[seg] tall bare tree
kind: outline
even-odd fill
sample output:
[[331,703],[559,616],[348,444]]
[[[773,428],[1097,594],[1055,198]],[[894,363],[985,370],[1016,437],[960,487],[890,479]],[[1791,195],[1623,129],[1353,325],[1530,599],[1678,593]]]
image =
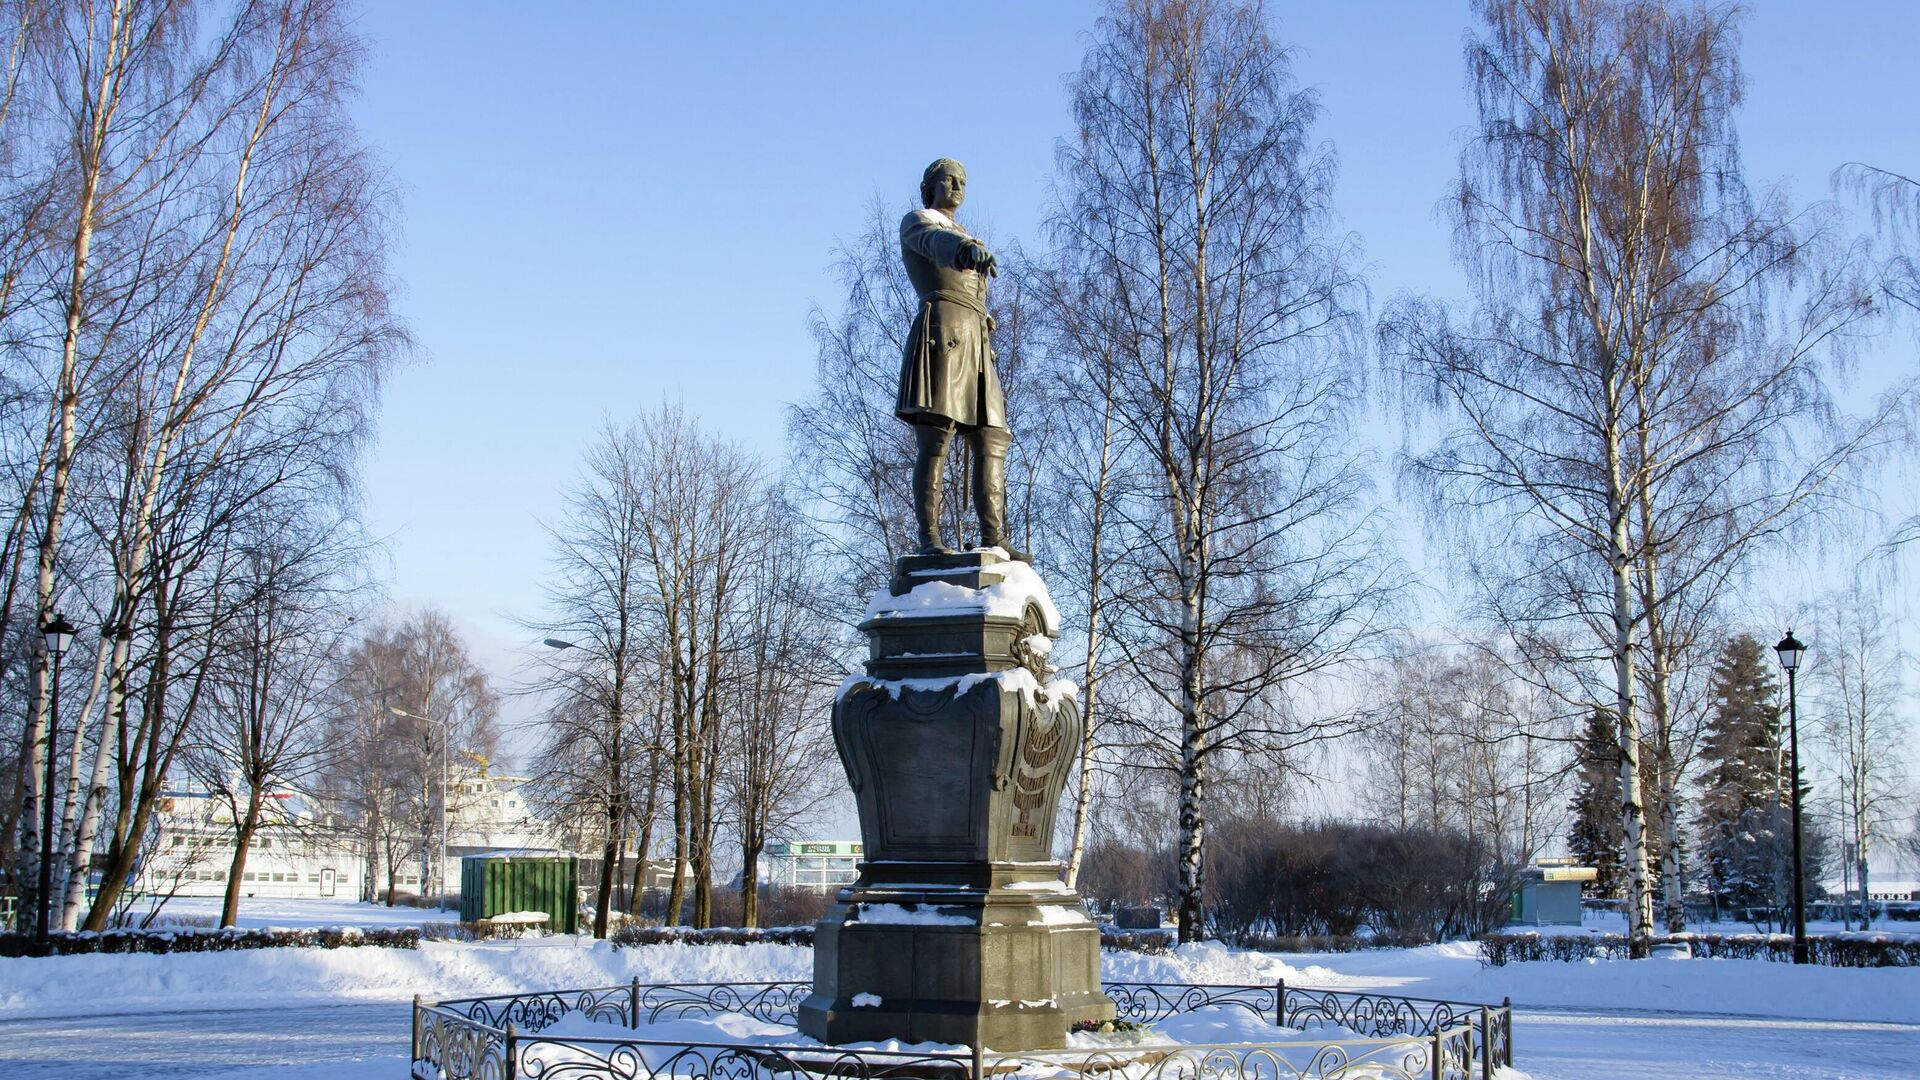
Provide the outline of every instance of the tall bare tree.
[[397,621],[377,621],[346,649],[329,720],[328,742],[338,749],[318,778],[318,785],[347,810],[349,822],[369,840],[369,864],[384,862],[389,904],[393,903],[399,870],[411,860],[419,867],[423,894],[435,880],[434,841],[443,815],[449,819],[458,811],[461,793],[445,782],[445,770],[458,755],[491,759],[497,754],[500,699],[487,674],[472,657],[462,636],[444,613],[426,608]]
[[657,594],[650,586],[644,493],[648,484],[646,446],[636,425],[607,425],[587,454],[582,476],[569,491],[563,518],[547,528],[553,549],[546,629],[563,650],[544,658],[542,684],[558,693],[546,723],[547,739],[536,773],[536,794],[554,815],[592,820],[603,858],[594,919],[595,936],[606,936],[620,857],[632,828],[640,831],[639,859],[646,860],[658,788],[651,771],[662,759],[659,722],[666,693],[651,611]]
[[1873,908],[1870,902],[1870,855],[1886,847],[1902,807],[1911,794],[1901,751],[1911,744],[1913,728],[1904,678],[1912,663],[1900,645],[1881,593],[1862,580],[1852,586],[1827,598],[1820,608],[1835,614],[1819,635],[1822,647],[1811,653],[1810,687],[1818,709],[1817,740],[1826,769],[1833,778],[1833,809],[1842,843],[1861,902],[1857,909],[1862,930],[1870,926]]
[[1272,39],[1260,5],[1206,0],[1140,0],[1111,8],[1071,86],[1077,132],[1062,149],[1063,204],[1055,219],[1062,242],[1089,264],[1113,272],[1114,417],[1138,463],[1126,472],[1139,481],[1115,499],[1114,642],[1151,702],[1130,736],[1135,752],[1179,777],[1179,924],[1182,941],[1202,935],[1207,789],[1215,756],[1283,752],[1343,727],[1288,693],[1292,684],[1358,653],[1378,632],[1391,572],[1378,558],[1362,464],[1348,452],[1360,371],[1346,351],[1362,289],[1351,269],[1352,242],[1331,230],[1332,155],[1311,141],[1318,101],[1293,84],[1289,54]]
[[[102,379],[111,381],[117,356],[111,344],[129,309],[123,304],[106,319],[98,311],[134,295],[152,248],[142,242],[151,232],[151,207],[212,139],[213,131],[199,120],[210,84],[229,68],[238,34],[218,33],[210,46],[202,46],[183,4],[112,0],[104,3],[17,6],[15,55],[34,84],[18,97],[19,81],[9,86],[10,144],[32,146],[35,134],[44,140],[44,210],[35,209],[35,223],[60,237],[45,246],[55,266],[48,283],[57,299],[32,312],[16,309],[8,314],[41,322],[41,333],[16,332],[8,337],[29,344],[27,363],[51,368],[43,494],[27,500],[38,505],[34,623],[44,626],[54,611],[63,526],[67,516],[83,400]],[[40,790],[41,767],[49,744],[45,719],[51,690],[43,656],[33,663],[26,730],[20,850],[23,881],[33,881],[40,843],[38,802],[55,796]]]
[[1051,570],[1059,580],[1054,591],[1077,627],[1082,733],[1064,879],[1071,886],[1077,884],[1085,855],[1097,790],[1096,762],[1105,718],[1103,691],[1112,605],[1114,544],[1110,536],[1114,502],[1127,479],[1120,471],[1138,459],[1121,441],[1124,432],[1115,414],[1119,387],[1117,344],[1130,325],[1125,316],[1125,277],[1113,272],[1112,260],[1119,249],[1112,220],[1103,223],[1106,249],[1090,264],[1082,259],[1073,226],[1063,224],[1063,254],[1034,275],[1043,337],[1040,399],[1049,405],[1043,422],[1056,431],[1056,443],[1046,461],[1050,527],[1043,532]]
[[647,647],[658,659],[674,829],[674,874],[667,917],[678,920],[691,878],[694,925],[711,926],[715,844],[719,834],[719,773],[724,751],[727,678],[745,641],[736,633],[746,570],[760,540],[763,465],[737,446],[708,434],[679,408],[665,407],[640,419],[632,430],[640,556],[639,572],[647,619]]
[[803,822],[831,795],[837,765],[826,721],[841,670],[836,651],[822,646],[834,637],[826,619],[831,608],[822,598],[828,582],[842,584],[821,574],[818,542],[797,510],[777,492],[768,492],[763,505],[764,520],[746,570],[738,629],[746,644],[730,666],[724,761],[719,775],[727,811],[740,846],[742,923],[758,926],[759,861],[770,838]]
[[235,592],[233,615],[221,629],[205,723],[187,751],[187,767],[211,793],[224,801],[235,827],[234,846],[219,925],[235,926],[245,865],[253,839],[276,797],[312,796],[312,780],[333,753],[323,736],[335,680],[342,674],[341,641],[353,620],[356,550],[332,515],[289,513],[271,505],[255,507],[252,541],[238,556],[243,566],[227,583]]
[[1652,932],[1653,880],[1641,759],[1650,733],[1671,722],[1676,614],[1712,610],[1714,597],[1773,539],[1815,514],[1888,430],[1885,409],[1861,424],[1836,424],[1820,363],[1870,312],[1863,290],[1835,253],[1830,214],[1753,198],[1745,189],[1731,115],[1739,100],[1736,7],[1631,1],[1483,0],[1466,53],[1480,116],[1450,200],[1459,260],[1475,273],[1475,310],[1457,321],[1432,302],[1399,300],[1380,325],[1381,344],[1414,404],[1450,425],[1406,458],[1406,475],[1425,496],[1439,528],[1459,541],[1484,614],[1519,644],[1540,678],[1581,715],[1604,708],[1617,722],[1630,934],[1641,940]]

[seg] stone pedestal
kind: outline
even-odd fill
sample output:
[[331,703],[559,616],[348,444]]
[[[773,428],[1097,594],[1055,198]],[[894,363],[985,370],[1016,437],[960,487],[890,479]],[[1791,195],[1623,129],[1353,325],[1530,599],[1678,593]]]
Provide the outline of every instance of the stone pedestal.
[[1058,799],[1076,758],[1082,728],[1073,684],[1051,679],[1045,656],[1058,632],[1058,616],[1037,573],[990,550],[898,559],[890,590],[876,597],[861,628],[871,641],[867,677],[848,680],[835,703],[832,730],[857,801],[866,862],[817,927],[813,992],[798,1011],[800,1029],[831,1043],[893,1039],[965,1044],[1003,1050],[1060,1047],[1072,1022],[1112,1018],[1114,1005],[1100,991],[1098,931],[1050,857]]

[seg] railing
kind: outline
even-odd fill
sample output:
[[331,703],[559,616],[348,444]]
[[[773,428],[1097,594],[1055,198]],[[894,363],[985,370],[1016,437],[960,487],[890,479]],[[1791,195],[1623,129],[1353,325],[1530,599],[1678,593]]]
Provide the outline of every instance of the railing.
[[[1370,991],[1288,987],[1282,980],[1277,987],[1279,1025],[1307,1032],[1325,1025],[1378,1037],[1399,1034],[1435,1039],[1434,1060],[1459,1058],[1451,1044],[1461,1040],[1460,1031],[1465,1029],[1467,1071],[1458,1075],[1471,1075],[1476,1064],[1481,1078],[1491,1078],[1493,1067],[1513,1065],[1512,1011],[1510,999],[1503,999],[1499,1006],[1384,994]],[[1436,1065],[1434,1076],[1442,1075],[1441,1067]]]
[[1210,1045],[1168,1044],[1012,1052],[889,1052],[831,1047],[671,1041],[619,1036],[543,1034],[568,1014],[638,1029],[644,1023],[740,1012],[768,1023],[790,1023],[812,986],[806,982],[642,984],[636,979],[625,985],[426,1002],[414,999],[412,1073],[419,1080],[570,1080],[574,1078],[780,1080],[820,1077],[883,1080],[929,1077],[976,1080],[1049,1066],[1086,1075],[1118,1070],[1129,1080],[1321,1080],[1362,1076],[1401,1080],[1491,1080],[1495,1066],[1513,1064],[1511,1005],[1493,1006],[1354,991],[1259,985],[1104,982],[1120,1018],[1144,1024],[1208,1006],[1239,1007],[1303,1033],[1330,1027],[1335,1038]]

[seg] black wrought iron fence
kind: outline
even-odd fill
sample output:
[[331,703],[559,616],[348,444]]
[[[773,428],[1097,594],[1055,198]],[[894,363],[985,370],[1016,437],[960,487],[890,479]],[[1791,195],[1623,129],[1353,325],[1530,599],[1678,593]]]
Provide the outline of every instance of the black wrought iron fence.
[[[1121,1018],[1144,1024],[1207,1007],[1241,1008],[1303,1034],[1327,1028],[1331,1037],[1213,1045],[1169,1044],[1015,1052],[892,1052],[825,1047],[664,1040],[643,1038],[646,1023],[741,1013],[769,1023],[789,1023],[812,987],[806,982],[644,984],[635,979],[626,985],[413,1003],[412,1073],[417,1080],[666,1080],[670,1077],[789,1080],[805,1077],[900,1080],[910,1077],[984,1080],[1039,1068],[1144,1080],[1322,1080],[1359,1075],[1394,1080],[1491,1080],[1495,1066],[1512,1064],[1511,1008],[1365,992],[1253,984],[1103,983]],[[635,1034],[581,1035],[548,1033],[557,1020],[576,1013],[588,1020],[628,1027]]]

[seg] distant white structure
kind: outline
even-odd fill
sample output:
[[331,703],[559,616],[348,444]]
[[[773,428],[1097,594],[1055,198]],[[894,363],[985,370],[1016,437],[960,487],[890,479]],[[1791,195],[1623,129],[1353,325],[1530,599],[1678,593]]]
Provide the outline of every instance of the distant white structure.
[[771,843],[763,855],[766,880],[769,886],[804,889],[821,892],[833,891],[854,882],[863,856],[863,844],[858,841],[791,841]]
[[[271,795],[252,840],[241,883],[241,896],[290,897],[359,897],[366,861],[353,836],[310,815],[288,794]],[[139,869],[135,888],[142,893],[187,896],[222,896],[226,891],[236,843],[235,819],[225,800],[204,790],[181,788],[166,790],[157,804],[158,846]]]
[[[552,849],[554,839],[546,824],[534,816],[522,792],[528,778],[490,774],[484,765],[458,766],[452,778],[449,802],[448,839],[448,859],[502,849]],[[458,871],[450,871],[453,891],[458,892]]]
[[[1869,884],[1869,899],[1876,902],[1920,901],[1920,880],[1871,877]],[[1823,883],[1830,899],[1858,901],[1860,891],[1857,883],[1845,884],[1838,880],[1831,880]]]
[[[376,873],[371,884],[364,880],[370,861],[359,836],[325,806],[313,806],[287,793],[272,794],[252,841],[241,884],[242,897],[358,897],[376,894],[388,886],[385,873]],[[166,791],[158,804],[158,847],[139,872],[136,888],[141,892],[187,896],[224,896],[235,849],[236,830],[233,815],[223,797],[186,787]],[[448,828],[449,894],[459,893],[459,857],[502,849],[551,848],[553,835],[532,813],[521,789],[527,778],[493,774],[480,762],[455,767],[448,788]],[[425,852],[411,852],[393,883],[397,889],[430,894],[438,868],[438,842],[435,836]]]
[[1577,860],[1569,858],[1542,858],[1523,871],[1512,898],[1511,924],[1534,925],[1580,925],[1582,918],[1582,888],[1597,879],[1597,868],[1577,865]]

